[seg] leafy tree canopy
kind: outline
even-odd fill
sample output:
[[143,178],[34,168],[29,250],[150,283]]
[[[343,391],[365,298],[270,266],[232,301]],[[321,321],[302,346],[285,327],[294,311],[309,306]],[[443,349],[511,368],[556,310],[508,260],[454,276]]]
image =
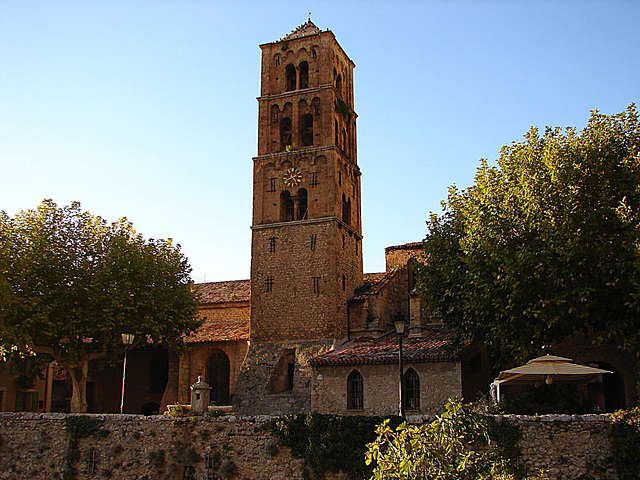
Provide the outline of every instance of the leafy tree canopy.
[[12,218],[0,211],[0,351],[6,359],[7,353],[28,354],[47,354],[71,373],[73,384],[72,411],[86,411],[85,388],[89,360],[100,358],[112,358],[122,351],[121,331],[128,326],[136,333],[136,343],[161,345],[178,350],[183,344],[183,335],[197,328],[197,301],[193,294],[188,261],[171,240],[146,240],[134,230],[132,224],[124,218],[109,224],[102,218],[81,210],[81,205],[76,202],[60,208],[52,200],[44,200],[37,209],[24,211]]
[[610,116],[593,111],[585,130],[547,128],[542,136],[536,128],[531,128],[522,141],[503,146],[497,165],[490,165],[483,159],[472,187],[461,190],[451,187],[441,215],[431,214],[424,246],[428,260],[417,274],[419,287],[428,305],[441,314],[446,325],[458,328],[461,340],[473,338],[490,343],[521,358],[581,330],[598,341],[619,341],[633,351],[638,349],[640,332],[640,134],[637,108],[632,103],[625,112]]

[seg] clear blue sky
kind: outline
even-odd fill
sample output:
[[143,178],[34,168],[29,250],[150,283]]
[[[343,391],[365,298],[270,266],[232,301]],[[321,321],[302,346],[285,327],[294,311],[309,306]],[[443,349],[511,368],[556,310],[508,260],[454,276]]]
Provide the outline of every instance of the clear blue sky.
[[480,157],[495,161],[502,145],[521,138],[530,126],[584,126],[592,108],[607,114],[623,111],[630,102],[640,102],[640,1],[347,1],[122,1],[0,0],[0,208],[11,214],[34,207],[44,198],[52,198],[60,205],[78,199],[84,208],[111,221],[126,215],[146,237],[176,239],[189,259],[197,282],[249,278],[252,192],[252,158],[256,153],[257,105],[260,65],[259,44],[277,40],[305,21],[309,10],[317,27],[331,29],[355,64],[355,107],[358,114],[359,164],[362,171],[365,272],[384,271],[384,247],[423,239],[429,211],[438,211],[450,184],[471,185]]

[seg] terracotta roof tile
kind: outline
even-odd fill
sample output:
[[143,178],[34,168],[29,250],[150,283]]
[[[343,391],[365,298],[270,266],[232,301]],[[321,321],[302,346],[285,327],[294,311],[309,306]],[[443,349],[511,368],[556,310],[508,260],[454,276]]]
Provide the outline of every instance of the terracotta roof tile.
[[249,334],[250,322],[247,314],[247,319],[221,319],[206,309],[200,309],[200,315],[204,319],[203,323],[195,332],[184,340],[188,343],[208,342],[223,341],[245,341],[249,340]]
[[246,302],[250,301],[250,280],[238,280],[234,281],[230,281],[203,283],[194,285],[196,292],[199,296],[201,303],[205,305],[208,304]]
[[[363,337],[348,343],[340,348],[316,357],[311,360],[311,366],[359,365],[392,364],[398,362],[398,343],[395,333],[390,333],[378,338],[371,338]],[[450,340],[454,337],[455,332],[438,326],[428,326],[424,331],[423,335],[414,337],[405,335],[403,342],[403,357],[405,362],[411,363],[456,361],[460,352],[452,351],[448,345]]]

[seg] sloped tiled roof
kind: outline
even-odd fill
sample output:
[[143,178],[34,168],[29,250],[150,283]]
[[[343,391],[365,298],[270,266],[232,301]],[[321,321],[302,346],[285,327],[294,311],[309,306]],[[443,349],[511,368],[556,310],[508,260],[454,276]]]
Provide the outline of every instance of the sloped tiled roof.
[[200,300],[204,305],[222,303],[245,302],[250,301],[250,280],[237,280],[235,281],[228,281],[204,283],[195,285],[196,292],[199,296]]
[[[398,341],[395,333],[390,333],[378,338],[372,338],[362,337],[346,344],[342,347],[313,358],[310,363],[314,366],[362,365],[389,364],[398,363]],[[453,330],[445,329],[439,326],[428,326],[421,336],[405,336],[403,342],[403,358],[406,363],[437,362],[455,361],[458,357],[459,352],[452,351],[448,344],[455,334]]]
[[195,332],[184,340],[188,343],[226,341],[245,341],[249,340],[249,335],[250,321],[247,314],[247,319],[220,319],[218,315],[214,316],[211,311],[207,311],[207,309],[201,309],[199,313],[200,317],[204,319],[203,323]]
[[388,284],[391,279],[397,273],[397,269],[393,269],[385,273],[365,274],[364,277],[364,281],[372,284],[372,287],[368,290],[360,294],[353,297],[354,300],[362,300],[366,299],[367,295],[372,295],[378,293],[384,286]]
[[299,26],[284,37],[280,40],[289,40],[315,34],[321,33],[321,30],[309,19],[307,22]]
[[389,246],[385,248],[385,251],[402,250],[408,250],[419,249],[423,248],[423,242],[412,242],[400,245]]

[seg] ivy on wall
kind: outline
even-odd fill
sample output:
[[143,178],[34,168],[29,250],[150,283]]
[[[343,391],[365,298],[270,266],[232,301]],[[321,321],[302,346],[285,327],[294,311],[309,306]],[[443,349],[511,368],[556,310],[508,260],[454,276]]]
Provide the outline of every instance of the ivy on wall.
[[[270,422],[269,427],[281,445],[289,447],[295,457],[304,459],[305,464],[314,478],[324,478],[325,473],[331,471],[336,472],[341,471],[346,473],[352,478],[369,478],[372,468],[364,464],[364,460],[367,444],[375,440],[376,436],[376,427],[385,419],[381,417],[325,415],[314,413],[309,414],[287,415],[276,418]],[[389,424],[395,427],[403,420],[399,417],[392,417]]]

